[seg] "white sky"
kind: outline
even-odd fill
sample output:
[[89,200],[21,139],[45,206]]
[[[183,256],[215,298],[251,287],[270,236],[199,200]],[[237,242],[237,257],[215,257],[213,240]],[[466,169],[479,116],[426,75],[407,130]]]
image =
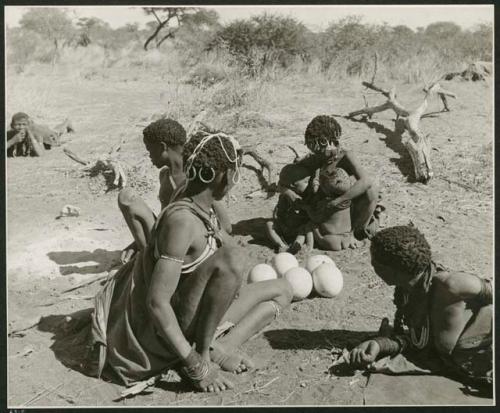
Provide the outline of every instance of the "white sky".
[[[244,18],[267,11],[297,18],[313,30],[324,29],[330,22],[349,15],[361,15],[366,23],[381,23],[386,22],[390,25],[406,25],[414,29],[438,21],[452,21],[466,28],[470,27],[478,23],[493,23],[494,17],[494,10],[493,5],[449,5],[429,6],[425,5],[401,6],[392,5],[386,6],[348,6],[326,5],[316,6],[310,5],[306,6],[206,6],[218,11],[221,22],[225,23],[235,19]],[[74,18],[92,16],[97,17],[109,23],[114,28],[130,23],[136,22],[142,25],[153,18],[146,16],[140,7],[122,6],[75,6],[73,7],[64,7]],[[29,8],[20,6],[5,6],[5,23],[11,27],[16,26],[22,16]]]

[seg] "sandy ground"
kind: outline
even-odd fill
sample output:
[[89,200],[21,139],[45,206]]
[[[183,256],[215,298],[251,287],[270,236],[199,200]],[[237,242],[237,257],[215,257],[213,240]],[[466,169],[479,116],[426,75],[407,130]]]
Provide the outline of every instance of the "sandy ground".
[[[341,295],[335,299],[313,298],[295,303],[262,334],[249,341],[243,349],[255,358],[260,368],[235,379],[238,388],[219,395],[197,394],[173,377],[150,392],[128,400],[113,401],[124,388],[83,375],[60,362],[57,343],[62,339],[61,324],[67,314],[92,306],[90,298],[100,288],[99,281],[67,293],[62,292],[98,275],[106,275],[118,262],[120,250],[131,240],[116,203],[117,190],[105,192],[102,178],[83,176],[77,164],[64,155],[61,148],[55,148],[41,158],[11,159],[7,160],[8,264],[8,331],[31,326],[43,316],[45,321],[8,339],[8,402],[10,406],[257,405],[465,404],[491,404],[491,400],[465,395],[460,384],[434,376],[436,387],[450,390],[430,394],[410,394],[411,378],[354,375],[338,376],[328,374],[332,348],[352,347],[378,328],[381,318],[393,315],[392,290],[377,279],[370,266],[368,247],[330,254],[344,273],[345,286]],[[344,147],[355,150],[366,169],[379,179],[387,212],[385,226],[413,222],[427,236],[437,259],[448,267],[491,277],[493,238],[492,161],[492,84],[445,82],[447,88],[457,93],[460,99],[451,102],[452,111],[423,119],[421,128],[431,136],[435,178],[428,186],[411,182],[412,169],[408,155],[393,133],[392,113],[380,114],[367,123],[341,119]],[[9,75],[7,82],[7,114],[22,110],[51,126],[66,117],[72,118],[77,133],[67,136],[64,146],[87,159],[95,159],[124,139],[119,157],[127,169],[133,185],[156,211],[160,207],[157,198],[157,172],[149,163],[141,139],[141,131],[155,113],[176,113],[185,125],[197,111],[184,102],[193,100],[191,88],[157,76],[110,71],[87,80],[77,76]],[[272,98],[259,104],[257,110],[222,114],[217,120],[228,123],[233,115],[233,131],[242,143],[258,143],[259,154],[275,161],[277,171],[294,157],[285,144],[293,145],[304,155],[303,133],[310,118],[321,113],[343,113],[363,107],[360,82],[309,82],[299,78],[273,84]],[[262,222],[270,215],[277,198],[246,197],[260,188],[255,163],[248,159],[241,183],[232,193],[228,202],[237,240],[246,246],[248,267],[270,259],[273,253],[262,240]],[[400,99],[410,106],[419,102],[421,85],[398,85]],[[66,203],[81,208],[81,216],[55,219]],[[440,109],[437,99],[431,101],[429,112]],[[370,94],[369,104],[379,103],[382,98]]]

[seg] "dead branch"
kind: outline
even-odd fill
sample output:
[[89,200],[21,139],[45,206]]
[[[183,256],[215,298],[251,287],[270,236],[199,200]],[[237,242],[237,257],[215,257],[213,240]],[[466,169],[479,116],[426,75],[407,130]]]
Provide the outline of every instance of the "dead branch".
[[257,153],[253,147],[254,146],[244,146],[242,147],[243,153],[243,155],[247,155],[251,157],[260,165],[262,169],[266,169],[268,173],[268,184],[271,185],[272,183],[272,176],[273,168],[271,162],[263,158]]
[[89,162],[84,160],[68,149],[67,148],[63,148],[63,152],[69,157],[73,160],[85,166],[86,166],[90,163]]
[[121,148],[122,140],[117,147],[113,148],[105,155],[99,158],[93,163],[83,159],[67,148],[62,149],[64,153],[73,160],[83,165],[82,171],[87,174],[93,175],[110,173],[114,176],[113,183],[114,186],[124,188],[127,184],[127,176],[121,164],[116,158],[116,154]]
[[414,168],[416,180],[426,183],[432,178],[433,174],[430,158],[430,152],[431,148],[428,136],[423,134],[420,129],[420,121],[428,105],[428,98],[433,94],[437,94],[441,99],[444,105],[444,110],[449,112],[446,97],[456,98],[455,94],[441,87],[438,81],[443,77],[440,77],[429,85],[423,88],[425,95],[423,101],[418,107],[411,111],[407,109],[397,101],[396,96],[395,87],[389,91],[377,86],[372,83],[362,82],[365,87],[383,94],[387,98],[386,102],[378,106],[368,107],[349,113],[346,117],[351,118],[361,115],[366,115],[370,118],[376,113],[382,112],[390,109],[396,113],[397,118],[402,117],[401,122],[396,122],[396,131],[400,125],[403,131],[407,131],[409,136],[405,137],[401,136],[402,142],[410,154]]

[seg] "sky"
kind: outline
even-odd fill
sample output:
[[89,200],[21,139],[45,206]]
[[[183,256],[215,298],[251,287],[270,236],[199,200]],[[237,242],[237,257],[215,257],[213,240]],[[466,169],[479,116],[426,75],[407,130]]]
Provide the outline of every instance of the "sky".
[[[296,18],[301,21],[312,30],[320,30],[326,28],[329,22],[336,20],[349,15],[360,15],[366,23],[381,23],[385,22],[392,26],[401,24],[416,29],[437,21],[451,21],[465,28],[469,28],[479,23],[493,23],[494,15],[493,5],[447,5],[431,6],[425,5],[399,6],[395,5],[383,6],[333,6],[315,6],[310,5],[306,6],[206,6],[218,11],[221,23],[226,23],[236,19],[246,18],[266,11]],[[97,17],[107,22],[114,28],[130,23],[138,22],[142,27],[147,21],[152,20],[150,16],[146,16],[140,7],[120,6],[75,6],[73,7],[65,7],[73,17]],[[18,25],[20,18],[29,8],[20,6],[5,6],[5,17],[6,25],[13,27]]]

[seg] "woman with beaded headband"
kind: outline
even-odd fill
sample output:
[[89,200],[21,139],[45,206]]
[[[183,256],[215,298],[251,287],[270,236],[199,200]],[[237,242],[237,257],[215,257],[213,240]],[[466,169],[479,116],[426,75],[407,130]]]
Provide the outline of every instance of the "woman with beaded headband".
[[198,390],[219,392],[234,386],[220,369],[233,373],[242,373],[254,365],[248,357],[237,351],[239,346],[273,320],[292,301],[291,285],[284,279],[267,281],[241,286],[244,273],[242,265],[244,251],[235,246],[228,235],[221,228],[213,203],[221,200],[238,180],[241,157],[238,144],[234,139],[224,134],[197,133],[185,144],[183,158],[188,184],[156,219],[148,246],[123,267],[107,285],[97,298],[93,327],[93,337],[101,346],[98,372],[109,372],[126,384],[153,376],[177,363],[183,376]]
[[396,226],[379,231],[371,241],[371,259],[374,270],[387,284],[396,286],[395,295],[396,312],[392,332],[388,330],[384,336],[380,336],[362,343],[350,352],[349,362],[357,366],[369,366],[382,356],[394,356],[401,352],[421,354],[425,352],[424,360],[429,361],[433,355],[438,356],[441,366],[437,366],[439,372],[456,377],[470,385],[488,392],[492,392],[492,300],[493,292],[491,280],[478,277],[468,273],[448,271],[432,261],[431,249],[424,236],[414,226]]
[[[305,157],[296,161],[310,170],[311,175],[310,186],[313,192],[317,192],[319,185],[319,174],[321,169],[325,167],[331,168],[337,166],[343,169],[351,176],[355,178],[355,183],[343,194],[334,198],[325,199],[308,212],[313,221],[321,223],[344,205],[352,201],[351,212],[351,218],[354,236],[359,240],[372,237],[378,228],[378,220],[380,212],[385,208],[379,204],[379,188],[361,165],[352,152],[343,150],[340,144],[342,128],[333,116],[319,115],[312,119],[305,130],[305,144],[311,153]],[[282,185],[279,185],[280,191],[293,201],[297,201],[301,199],[297,194]]]

